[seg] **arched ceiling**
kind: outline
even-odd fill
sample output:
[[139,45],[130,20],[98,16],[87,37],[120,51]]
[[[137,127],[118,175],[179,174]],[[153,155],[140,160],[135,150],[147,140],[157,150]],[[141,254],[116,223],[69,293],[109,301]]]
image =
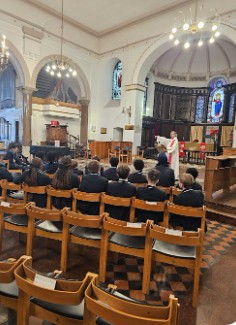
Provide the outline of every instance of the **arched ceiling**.
[[155,61],[151,69],[155,76],[163,78],[163,79],[187,81],[202,81],[207,80],[211,77],[217,75],[224,75],[228,77],[236,76],[236,45],[229,40],[221,37],[212,44],[209,43],[210,34],[205,34],[203,38],[204,43],[202,47],[198,47],[198,34],[190,41],[191,45],[187,50],[183,46],[185,41],[183,38],[178,46],[174,46],[169,49]]

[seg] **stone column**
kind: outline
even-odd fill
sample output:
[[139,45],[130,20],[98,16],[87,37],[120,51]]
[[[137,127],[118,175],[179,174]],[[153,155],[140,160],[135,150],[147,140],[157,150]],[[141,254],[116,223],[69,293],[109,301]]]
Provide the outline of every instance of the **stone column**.
[[80,144],[83,144],[87,146],[88,140],[88,110],[89,100],[80,100],[79,102],[81,105],[81,116],[80,133]]
[[29,150],[30,152],[30,145],[32,144],[31,131],[31,125],[32,105],[32,93],[37,90],[36,89],[28,87],[18,87],[17,89],[22,92],[23,96],[23,131],[22,148],[22,152],[24,156],[29,157],[30,155]]

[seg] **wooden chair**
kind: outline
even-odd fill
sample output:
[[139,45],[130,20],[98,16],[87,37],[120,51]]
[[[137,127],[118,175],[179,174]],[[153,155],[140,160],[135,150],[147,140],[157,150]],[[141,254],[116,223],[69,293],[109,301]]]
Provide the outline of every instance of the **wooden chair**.
[[137,188],[142,187],[146,187],[147,185],[147,183],[131,183]]
[[185,217],[189,217],[201,219],[200,227],[202,230],[204,235],[205,229],[205,222],[206,210],[206,206],[200,207],[192,207],[177,205],[173,203],[169,202],[167,204],[168,219],[170,216],[170,215],[174,217],[173,215],[181,216]]
[[128,324],[131,325],[178,325],[179,306],[178,301],[172,294],[169,298],[169,304],[166,306],[153,306],[144,304],[127,297],[126,297],[115,290],[115,285],[105,290],[96,285],[97,280],[95,277],[89,285],[85,292],[85,301],[84,322],[86,325],[105,324],[124,325]]
[[130,160],[131,162],[131,158],[132,154],[129,147],[124,147],[124,148],[120,150],[119,157],[120,162],[124,163],[126,160],[127,165],[129,162]]
[[81,245],[93,247],[100,248],[102,220],[104,215],[99,216],[93,215],[85,215],[80,213],[72,212],[67,209],[63,209],[63,231],[62,238],[61,261],[61,270],[66,273],[67,263],[68,243],[75,243]]
[[46,208],[49,209],[55,208],[52,204],[52,197],[63,198],[68,198],[66,199],[72,198],[72,190],[67,190],[55,189],[51,186],[49,184],[46,188],[47,196],[47,203]]
[[132,202],[130,212],[130,222],[135,222],[135,210],[138,209],[145,211],[160,212],[164,213],[163,214],[163,220],[161,223],[162,226],[167,227],[168,225],[168,214],[166,210],[166,207],[167,201],[163,202],[150,202],[142,200],[136,199],[137,198],[132,198]]
[[112,149],[108,149],[108,159],[110,159],[112,157],[118,157],[119,159],[119,153],[120,147],[118,146],[116,146]]
[[171,194],[171,187],[157,186],[156,185],[157,188],[165,192],[168,196],[168,198]]
[[194,269],[193,305],[193,307],[197,305],[198,292],[199,286],[200,269],[202,258],[204,232],[200,229],[196,232],[183,232],[178,230],[168,229],[152,224],[148,233],[146,243],[145,251],[144,268],[146,271],[145,276],[146,274],[145,282],[144,293],[148,294],[149,292],[150,277],[152,261],[165,263],[177,266]]
[[24,199],[23,201],[25,205],[28,201],[32,201],[33,200],[29,200],[29,198],[30,194],[34,194],[45,195],[47,194],[46,190],[46,186],[30,186],[22,184],[22,188],[24,192]]
[[55,240],[62,241],[62,215],[61,210],[57,210],[45,209],[34,206],[36,205],[32,202],[28,204],[26,210],[28,218],[27,242],[27,254],[32,256],[33,252],[33,242],[34,236],[38,236]]
[[51,174],[47,173],[45,174],[51,179],[53,179],[54,175],[55,174]]
[[[18,310],[17,317],[17,324],[24,325],[29,324],[29,317],[34,316],[47,321],[53,324],[59,324],[74,325],[83,324],[83,315],[84,307],[83,300],[85,295],[85,291],[92,279],[95,275],[91,273],[87,273],[83,281],[58,279],[41,278],[42,282],[44,279],[44,287],[38,280],[41,274],[28,266],[26,261],[15,270],[15,275],[16,283],[19,288]],[[50,280],[51,287],[47,286],[47,285]]]
[[[100,281],[105,282],[106,276],[107,255],[109,251],[120,253],[143,258],[145,257],[145,245],[146,235],[151,221],[147,221],[146,223],[140,223],[136,224],[118,220],[111,218],[107,216],[104,216],[102,229],[102,233],[100,253],[100,264],[99,273]],[[144,268],[143,273],[143,280],[146,276],[146,271]]]
[[23,192],[18,195],[18,198],[16,195],[12,197],[11,198],[8,194],[8,191],[18,191],[18,192],[22,191],[22,185],[20,184],[16,184],[12,182],[8,182],[7,180],[2,180],[1,182],[2,192],[2,196],[6,202],[19,203],[23,203],[23,200],[24,196]]
[[179,188],[177,188],[173,186],[171,188],[170,199],[169,197],[170,201],[171,202],[173,203],[175,195],[176,196],[177,196],[182,193],[183,190]]
[[77,210],[77,201],[91,202],[96,203],[100,203],[101,197],[101,193],[91,193],[83,192],[75,190],[73,192],[72,190],[72,195],[73,199],[72,204],[72,211],[76,212]]
[[4,229],[14,231],[20,233],[18,234],[23,233],[27,234],[28,230],[27,228],[28,226],[28,218],[26,214],[26,206],[23,204],[16,204],[0,200],[0,251],[2,250],[3,238],[3,231]]
[[[108,195],[102,192],[101,197],[100,214],[102,214],[105,212],[107,212],[105,206],[106,204],[111,206],[118,207],[130,208],[131,206],[131,199],[133,198],[128,198],[116,197]],[[120,219],[120,215],[116,215],[115,218]]]
[[18,292],[18,288],[15,282],[14,271],[14,270],[26,260],[31,261],[31,257],[27,256],[22,256],[17,260],[13,259],[9,259],[4,261],[0,261],[0,303],[7,308],[17,311]]

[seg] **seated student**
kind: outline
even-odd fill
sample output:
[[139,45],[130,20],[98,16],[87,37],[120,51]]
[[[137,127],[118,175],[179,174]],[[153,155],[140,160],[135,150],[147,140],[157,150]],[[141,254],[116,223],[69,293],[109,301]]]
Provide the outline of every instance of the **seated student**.
[[4,159],[9,160],[9,169],[22,169],[27,164],[24,164],[18,156],[20,149],[19,151],[19,146],[18,144],[14,142],[9,144],[9,147],[4,158]]
[[50,152],[47,152],[46,157],[46,163],[44,164],[44,168],[45,172],[49,174],[53,174],[57,171],[58,167],[58,162],[56,162],[56,153],[52,151],[48,151]]
[[187,174],[191,174],[193,177],[194,178],[194,182],[192,186],[192,189],[197,190],[201,190],[202,192],[202,188],[201,184],[196,181],[196,179],[198,176],[198,172],[196,168],[193,168],[189,167],[191,168],[187,168],[186,172]]
[[83,174],[83,171],[78,168],[78,164],[77,160],[73,159],[72,160],[72,171],[75,175],[80,176],[84,175]]
[[160,186],[167,187],[174,186],[175,182],[175,177],[173,169],[169,168],[169,166],[166,154],[165,153],[161,153],[158,157],[157,159],[158,163],[155,167],[159,172],[159,180],[157,184],[155,185]]
[[[99,172],[101,176],[104,176],[104,167],[100,164],[100,170]],[[94,156],[93,155],[92,160],[95,160],[99,162],[99,164],[101,159],[99,156]],[[88,165],[86,165],[85,168],[85,175],[88,175],[89,174]]]
[[[33,158],[29,169],[23,172],[22,174],[15,178],[14,183],[19,184],[24,183],[30,186],[45,186],[50,184],[51,182],[49,177],[42,171],[43,169],[43,164],[41,159],[39,158]],[[28,201],[33,200],[31,201],[35,202],[38,207],[46,207],[46,202],[47,196],[43,194],[32,194],[32,196],[28,197]]]
[[[83,176],[79,189],[80,191],[90,193],[99,193],[106,192],[108,180],[104,177],[100,175],[100,167],[101,169],[100,163],[96,160],[91,160],[88,164],[87,166],[88,170],[88,174],[84,176]],[[99,214],[99,210],[100,204],[95,202],[93,202],[95,203],[78,201],[77,204],[77,209],[81,212],[85,214],[97,215]]]
[[[185,206],[196,207],[202,207],[204,203],[204,196],[201,190],[193,190],[192,186],[194,182],[194,179],[192,175],[185,173],[180,177],[180,185],[183,189],[182,193],[174,197],[174,204]],[[173,215],[170,220],[170,224],[174,227],[181,227],[184,229],[182,230],[191,231],[196,231],[200,226],[201,222],[200,218],[195,218]]]
[[[156,184],[158,181],[159,177],[159,173],[156,169],[152,169],[148,171],[147,177],[148,185],[144,187],[141,187],[137,188],[137,193],[136,197],[141,200],[152,202],[162,202],[168,199],[167,194],[163,191],[157,188],[156,189]],[[157,223],[163,221],[163,213],[159,212],[146,211],[137,209],[136,212],[135,216],[137,217],[139,223],[140,222],[146,222],[147,219],[154,220],[154,223]]]
[[35,157],[40,158],[44,163],[44,157],[45,159],[44,152],[42,151],[38,151],[35,155]]
[[[52,184],[53,188],[57,189],[68,190],[75,188],[78,189],[80,183],[79,179],[76,175],[72,173],[72,162],[70,156],[63,156],[59,161],[58,168],[52,179]],[[52,205],[56,207],[58,209],[62,209],[65,207],[71,207],[72,203],[72,199],[68,198],[62,198],[52,197]]]
[[[5,166],[0,164],[0,180],[3,180],[4,179],[8,181],[8,182],[12,182],[13,180],[12,174],[7,170]],[[0,196],[2,193],[2,189],[0,186]]]
[[134,167],[136,171],[133,173],[129,175],[128,180],[129,182],[134,183],[147,183],[147,180],[145,175],[143,175],[142,171],[144,167],[144,163],[143,160],[139,159],[136,159],[133,164]]
[[[126,165],[122,165],[118,167],[118,174],[119,178],[118,182],[114,182],[108,183],[107,188],[106,194],[117,197],[129,198],[136,195],[136,187],[132,184],[128,182],[128,177],[130,172],[130,168]],[[130,208],[125,207],[121,207],[111,206],[108,205],[105,210],[109,213],[111,217],[118,219],[127,221],[128,219],[129,221],[129,216]]]
[[111,167],[107,169],[104,171],[104,175],[102,175],[110,181],[118,181],[119,177],[117,173],[117,167],[119,163],[119,159],[116,157],[111,157],[109,161],[111,166]]

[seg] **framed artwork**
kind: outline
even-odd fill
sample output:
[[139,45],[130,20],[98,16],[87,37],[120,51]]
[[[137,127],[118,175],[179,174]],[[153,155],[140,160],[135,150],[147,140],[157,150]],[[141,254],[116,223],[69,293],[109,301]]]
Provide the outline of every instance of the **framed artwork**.
[[107,134],[107,128],[103,128],[102,126],[100,133],[103,134]]

